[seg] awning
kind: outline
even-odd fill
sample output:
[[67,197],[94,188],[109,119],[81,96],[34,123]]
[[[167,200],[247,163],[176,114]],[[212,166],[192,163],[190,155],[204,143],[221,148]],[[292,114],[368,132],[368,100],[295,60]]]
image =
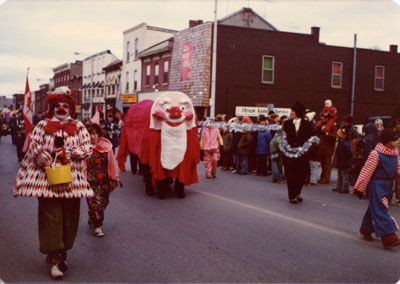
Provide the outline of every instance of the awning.
[[96,88],[100,83],[99,81],[95,83],[93,83],[94,85],[93,84],[92,88]]
[[104,81],[101,81],[100,85],[97,87],[99,88],[103,87]]
[[82,90],[88,87],[88,84],[84,84],[80,89]]

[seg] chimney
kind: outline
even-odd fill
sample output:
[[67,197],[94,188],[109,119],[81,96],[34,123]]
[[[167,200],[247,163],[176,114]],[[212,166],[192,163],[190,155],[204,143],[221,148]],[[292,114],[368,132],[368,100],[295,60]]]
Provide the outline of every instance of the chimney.
[[319,38],[320,28],[318,27],[311,27],[311,36],[313,37],[315,41],[319,42]]
[[192,28],[198,25],[199,25],[203,24],[203,20],[189,20],[189,28]]
[[390,45],[390,52],[393,53],[397,53],[398,47],[397,45]]

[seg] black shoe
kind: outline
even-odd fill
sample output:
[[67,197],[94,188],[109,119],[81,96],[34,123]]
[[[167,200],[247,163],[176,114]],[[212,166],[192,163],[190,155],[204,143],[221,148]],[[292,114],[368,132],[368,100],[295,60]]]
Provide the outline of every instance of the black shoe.
[[303,200],[304,199],[300,196],[298,196],[297,199],[298,202],[302,202]]
[[60,271],[64,272],[68,270],[68,266],[66,262],[64,261],[59,263],[58,262],[58,267],[60,270]]
[[298,202],[298,200],[296,199],[290,199],[289,202],[293,204],[297,204]]

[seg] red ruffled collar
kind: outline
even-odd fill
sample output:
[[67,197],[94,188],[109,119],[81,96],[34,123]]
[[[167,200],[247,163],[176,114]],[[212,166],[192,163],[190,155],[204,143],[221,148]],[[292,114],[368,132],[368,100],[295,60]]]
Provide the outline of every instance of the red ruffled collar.
[[112,146],[111,142],[108,139],[101,137],[100,136],[98,142],[94,145],[94,149],[102,153],[106,152],[110,152],[108,151],[112,150]]

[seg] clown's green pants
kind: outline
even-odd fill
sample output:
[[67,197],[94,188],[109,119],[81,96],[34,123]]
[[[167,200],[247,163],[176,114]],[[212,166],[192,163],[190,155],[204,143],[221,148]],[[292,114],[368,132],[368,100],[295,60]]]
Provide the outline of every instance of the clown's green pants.
[[77,232],[79,222],[80,206],[80,198],[38,198],[39,202],[38,216],[39,230],[40,252],[48,255],[46,261],[49,263],[57,263],[66,259],[66,251],[72,249]]

